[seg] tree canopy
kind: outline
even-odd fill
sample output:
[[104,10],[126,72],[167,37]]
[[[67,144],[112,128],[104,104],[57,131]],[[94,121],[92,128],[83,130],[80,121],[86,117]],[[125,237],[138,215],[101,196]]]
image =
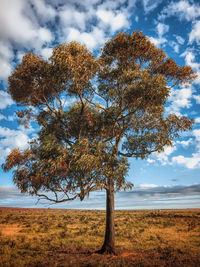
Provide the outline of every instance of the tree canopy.
[[[31,141],[28,149],[22,152],[15,148],[8,156],[3,167],[5,171],[14,168],[14,181],[20,190],[56,202],[61,202],[78,198],[82,199],[92,191],[105,189],[108,193],[133,187],[125,179],[129,168],[128,157],[145,158],[153,152],[162,152],[165,146],[173,145],[173,139],[179,136],[181,132],[191,129],[193,121],[185,117],[166,113],[165,108],[171,89],[176,88],[185,83],[190,83],[196,77],[190,66],[179,66],[161,50],[151,43],[149,39],[140,32],[135,31],[131,34],[119,33],[105,44],[98,59],[85,46],[75,42],[61,44],[54,47],[52,56],[47,60],[31,53],[25,55],[21,62],[9,78],[9,86],[8,91],[12,97],[22,108],[17,113],[20,120],[24,125],[33,121],[39,125],[38,137]],[[47,192],[53,192],[53,196]]]

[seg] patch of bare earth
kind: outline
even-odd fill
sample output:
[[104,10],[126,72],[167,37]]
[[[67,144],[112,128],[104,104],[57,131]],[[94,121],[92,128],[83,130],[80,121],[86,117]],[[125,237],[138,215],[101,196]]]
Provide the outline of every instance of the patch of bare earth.
[[22,229],[22,227],[17,224],[0,224],[1,234],[7,236],[14,236],[22,234],[20,232]]

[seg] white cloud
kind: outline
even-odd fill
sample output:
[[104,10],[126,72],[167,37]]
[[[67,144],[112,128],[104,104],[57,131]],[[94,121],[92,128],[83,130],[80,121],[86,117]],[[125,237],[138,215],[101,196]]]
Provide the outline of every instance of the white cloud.
[[109,0],[101,1],[81,1],[76,0],[72,2],[67,2],[60,8],[58,8],[58,15],[60,19],[60,26],[57,31],[59,40],[69,42],[75,40],[86,45],[91,50],[100,48],[104,44],[107,39],[111,37],[113,33],[121,29],[129,28],[129,22],[128,20],[131,14],[132,9],[134,6],[136,1],[117,0],[113,1]]
[[140,184],[136,187],[142,189],[149,189],[158,187],[158,185],[154,184]]
[[147,161],[149,163],[154,163],[155,161],[155,160],[148,158]]
[[195,119],[195,123],[200,123],[200,117],[196,118]]
[[[18,148],[21,150],[23,150],[27,148],[28,146],[29,138],[26,131],[23,130],[23,128],[19,128],[18,130],[12,130],[8,128],[0,126],[0,157],[1,159],[8,155],[12,149],[17,148]],[[31,131],[32,130],[28,130],[29,134]]]
[[169,157],[175,150],[176,152],[177,147],[176,149],[175,143],[173,146],[166,146],[164,147],[164,151],[160,153],[154,152],[156,153],[152,153],[152,157],[156,160],[159,161],[162,165],[166,165],[171,163],[169,161]]
[[13,115],[7,116],[6,120],[7,119],[9,121],[14,121],[16,119],[16,115],[15,114]]
[[64,28],[73,27],[77,28],[80,30],[85,31],[86,29],[86,24],[87,20],[91,19],[91,17],[90,13],[86,12],[82,12],[78,11],[74,8],[68,8],[67,5],[64,9],[59,12],[59,16],[62,24]]
[[[193,169],[200,168],[200,129],[194,129],[191,133],[192,137],[186,140],[179,141],[181,140],[176,141],[176,142],[173,147],[165,147],[164,152],[160,153],[153,153],[152,155],[153,161],[149,160],[148,163],[152,163],[155,161],[153,160],[161,162],[162,165],[176,165],[183,166],[189,169]],[[183,155],[172,156],[173,152],[177,150],[177,145],[181,145],[184,149],[190,149],[192,145],[195,150],[195,152],[191,154],[191,156],[190,157],[186,157],[182,154]],[[200,118],[196,118],[198,119],[196,120],[200,122]]]
[[155,28],[157,28],[158,36],[162,37],[160,36],[162,36],[169,31],[169,25],[164,24],[162,23],[158,23],[157,27]]
[[105,10],[97,10],[96,14],[98,18],[99,18],[102,23],[103,27],[110,28],[112,33],[113,33],[118,30],[123,28],[127,28],[129,25],[129,23],[126,17],[125,18],[125,14],[121,13],[115,14],[114,12]]
[[179,53],[179,44],[177,42],[173,41],[169,41],[169,45],[173,48],[176,53]]
[[184,108],[190,108],[191,106],[192,91],[192,87],[190,86],[186,87],[188,88],[176,89],[172,89],[170,95],[169,100],[170,104],[166,109],[167,112],[170,113],[174,113],[178,115],[180,115],[181,109]]
[[152,11],[156,8],[157,8],[157,6],[163,1],[161,0],[143,0],[143,5],[145,13],[148,13]]
[[150,41],[156,45],[158,47],[159,47],[163,44],[167,42],[167,39],[163,37],[156,38],[152,37],[149,37]]
[[[96,1],[99,3],[97,4],[102,3],[98,6],[100,9],[109,10],[119,10],[119,9],[124,12],[131,10],[135,5],[137,1],[138,0],[127,0],[129,1],[125,0],[106,0],[102,1]],[[90,4],[91,2],[92,1],[88,0],[89,2]]]
[[0,146],[0,160],[4,159],[8,154],[9,156],[9,154],[11,151],[11,149],[7,147],[8,148],[4,148]]
[[[192,135],[194,138],[194,140],[189,139],[188,142],[189,144],[186,145],[187,148],[187,145],[192,144],[194,145],[196,152],[191,154],[193,155],[190,157],[186,157],[182,155],[179,155],[171,158],[173,159],[171,160],[172,164],[180,165],[185,167],[189,169],[191,169],[200,168],[200,129],[196,129],[192,131]],[[182,143],[183,145],[183,140]]]
[[197,104],[200,104],[200,95],[193,95],[193,97],[196,101]]
[[10,136],[5,137],[4,139],[0,140],[0,145],[4,147],[8,147],[9,149],[12,148],[12,149],[15,148],[23,149],[27,148],[28,138],[26,134],[25,136],[25,134],[21,132],[15,131],[16,132],[12,132]]
[[[25,50],[32,50],[47,59],[51,52],[50,48],[55,38],[57,42],[63,42],[76,40],[87,45],[91,50],[100,48],[104,44],[107,39],[111,37],[114,32],[129,27],[129,19],[135,6],[136,0],[107,0],[103,1],[95,0],[91,1],[87,0],[83,1],[77,0],[72,1],[58,0],[57,1],[51,0],[16,0],[14,1],[0,0],[0,55],[0,79],[6,80],[11,72],[13,64],[16,60],[20,61]],[[15,48],[18,52],[12,53]]]
[[38,1],[34,0],[27,1],[25,0],[17,0],[13,1],[1,0],[0,3],[0,60],[1,61],[0,68],[0,79],[6,79],[10,74],[12,69],[12,65],[14,58],[13,47],[19,51],[25,48],[30,50],[33,49],[38,53],[43,46],[47,43],[52,42],[54,38],[50,30],[42,26],[40,23],[39,15],[43,14],[42,18],[48,17],[48,20],[53,19],[55,13],[52,8],[47,5],[43,0]]
[[6,118],[4,115],[0,114],[0,120],[2,120]]
[[89,49],[93,49],[97,46],[97,42],[91,33],[87,33],[83,32],[85,33],[78,32],[80,31],[74,28],[70,28],[67,38],[68,41],[70,42],[75,40],[81,43],[84,43]]
[[73,41],[77,41],[81,43],[86,45],[87,47],[88,48],[92,50],[96,48],[101,44],[104,43],[105,38],[104,36],[104,32],[101,30],[97,28],[94,28],[92,32],[88,33],[86,32],[82,33],[78,30],[74,28],[70,28],[68,33],[67,40],[69,42]]
[[13,57],[13,53],[11,48],[8,43],[4,43],[3,41],[0,41],[0,53],[1,57],[3,57],[7,59],[9,59]]
[[32,31],[29,32],[27,37],[25,36],[24,31],[26,32],[27,28],[30,30],[30,23],[28,19],[22,15],[23,5],[24,5],[24,1],[16,0],[17,1],[12,1],[12,3],[9,1],[3,0],[1,1],[0,18],[0,25],[1,23],[0,34],[1,38],[4,38],[9,39],[10,37],[15,40],[15,39],[20,38],[20,42],[21,41],[25,38],[29,38]]
[[1,62],[0,67],[0,79],[5,79],[10,75],[11,71],[11,64],[7,61],[4,59],[0,59]]
[[52,41],[53,39],[52,33],[51,33],[49,29],[44,28],[40,28],[38,31],[38,35],[40,39],[41,42],[42,40],[42,44],[46,43],[47,41],[47,43]]
[[194,42],[195,40],[198,45],[200,44],[200,21],[198,21],[194,23],[192,30],[189,35],[189,42],[190,44]]
[[176,39],[179,44],[182,45],[186,42],[185,41],[181,36],[176,35]]
[[195,80],[194,79],[193,84],[198,84],[196,85],[200,86],[200,69],[197,71],[195,71],[196,76],[197,76]]
[[199,17],[200,11],[200,7],[199,5],[195,3],[190,3],[189,1],[183,0],[181,0],[177,2],[173,1],[167,6],[164,8],[159,17],[159,19],[164,19],[168,17],[175,16],[180,20],[184,20],[191,21]]
[[109,0],[101,1],[81,1],[76,0],[74,1],[65,2],[60,8],[58,5],[58,10],[57,14],[60,20],[60,23],[57,29],[58,40],[62,42],[69,42],[74,40],[86,45],[90,50],[98,49],[104,44],[107,39],[111,37],[113,33],[121,29],[129,28],[129,20],[131,13],[136,1],[118,0],[113,1]]
[[[189,169],[198,168],[200,167],[200,130],[193,130],[191,135],[195,138],[190,138],[187,140],[178,141],[174,142],[173,146],[165,146],[164,151],[160,153],[154,152],[156,153],[152,153],[152,158],[147,160],[148,163],[153,163],[157,162],[162,163],[160,164],[164,166],[167,165],[179,165],[184,166]],[[177,145],[181,145],[184,149],[188,149],[190,145],[191,146],[195,146],[196,151],[197,152],[192,154],[192,157],[184,157],[183,155],[173,156],[172,155],[175,151],[179,151]]]
[[42,22],[47,22],[54,19],[56,15],[56,10],[51,6],[46,3],[45,0],[32,0],[33,9],[35,10],[40,20],[42,20]]
[[0,79],[4,79],[8,77],[11,72],[11,60],[13,57],[13,52],[8,42],[0,41],[0,73]]
[[[199,208],[199,199],[200,187],[199,182],[195,184],[187,185],[167,185],[151,187],[147,188],[141,188],[136,185],[132,191],[121,191],[116,194],[116,209],[122,210],[123,209],[150,209],[154,208],[159,209],[167,208],[165,209],[173,208]],[[42,208],[46,208],[49,206],[49,202],[45,201],[40,202],[36,204],[37,198],[33,196],[26,194],[21,194],[19,188],[12,186],[9,185],[5,186],[0,186],[0,198],[1,206],[5,207]],[[80,202],[79,200],[75,200],[72,202],[65,202],[60,204],[56,204],[56,208],[66,208],[66,205],[68,208],[85,209],[105,209],[105,193],[101,191],[91,193],[90,197]]]
[[150,41],[156,45],[158,47],[159,47],[167,42],[167,39],[162,36],[167,33],[169,30],[169,26],[165,24],[161,23],[158,23],[156,27],[157,34],[158,36],[157,38],[153,37],[149,37]]
[[194,52],[189,49],[186,49],[186,51],[180,55],[185,57],[185,61],[187,65],[188,65],[194,70],[196,75],[197,75],[197,77],[194,81],[194,84],[196,84],[200,85],[200,64],[196,59],[195,61],[196,56],[195,56]]
[[191,144],[193,143],[193,139],[191,138],[187,139],[189,140],[178,141],[175,143],[179,144],[185,148],[186,148]]
[[1,114],[0,115],[0,120],[14,121],[16,119],[16,115],[10,116],[5,116]]
[[175,164],[184,166],[189,169],[200,168],[200,155],[198,154],[192,154],[192,157],[185,157],[182,155],[177,156],[172,158],[172,163]]
[[40,53],[40,54],[44,59],[48,59],[52,54],[53,48],[43,48]]
[[14,103],[10,96],[7,92],[0,90],[0,109],[4,109],[9,106],[13,104],[14,104]]
[[17,51],[16,59],[17,59],[20,64],[22,60],[22,59],[25,54],[25,52],[21,51]]
[[200,63],[196,62],[195,61],[195,56],[193,52],[189,50],[187,50],[180,56],[185,56],[185,61],[187,65],[189,65],[192,69],[196,71],[200,70]]
[[200,129],[197,129],[193,130],[193,135],[195,138],[195,147],[198,153],[200,153]]
[[74,104],[77,100],[75,97],[73,97],[69,99],[67,99],[67,98],[63,96],[61,99],[62,106],[64,107],[68,107]]
[[[9,1],[5,0],[1,0],[0,19],[1,28],[0,29],[0,35],[4,40],[9,41],[13,41],[20,45],[30,48],[31,43],[34,48],[35,42],[40,44],[42,47],[43,41],[47,41],[46,38],[46,33],[42,32],[43,28],[39,26],[35,17],[36,21],[32,21],[27,15],[29,14],[30,6],[28,6],[28,1],[22,0]],[[47,38],[49,41],[49,36]]]

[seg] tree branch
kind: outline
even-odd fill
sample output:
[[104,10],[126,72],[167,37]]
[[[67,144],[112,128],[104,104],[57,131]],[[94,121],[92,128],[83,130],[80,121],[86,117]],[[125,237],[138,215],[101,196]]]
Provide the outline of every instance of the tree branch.
[[145,152],[141,153],[143,152],[139,153],[133,153],[135,152],[129,153],[124,153],[120,151],[119,150],[118,155],[120,155],[126,157],[134,157],[132,156],[137,157],[142,157],[146,154],[148,154],[148,155],[154,152],[157,152],[158,150],[159,149],[154,149],[152,150],[147,151],[144,153]]
[[60,203],[73,200],[81,196],[79,195],[82,193],[77,194],[73,197],[70,198],[70,197],[64,199],[60,199],[60,201],[57,197],[56,199],[51,198],[44,194],[34,193],[41,199],[45,199],[55,203]]

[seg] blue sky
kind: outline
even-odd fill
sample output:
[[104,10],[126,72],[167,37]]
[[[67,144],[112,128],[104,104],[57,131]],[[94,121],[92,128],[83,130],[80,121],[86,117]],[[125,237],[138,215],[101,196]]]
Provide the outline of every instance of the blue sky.
[[[159,154],[155,153],[145,160],[130,160],[131,166],[127,179],[136,185],[131,192],[116,193],[116,208],[122,209],[127,208],[131,209],[148,208],[200,208],[200,94],[200,5],[198,0],[193,1],[185,0],[172,1],[160,0],[87,0],[83,1],[79,0],[0,0],[0,165],[4,162],[6,156],[14,148],[24,149],[28,147],[28,142],[36,133],[35,127],[25,129],[17,124],[15,112],[18,108],[7,93],[7,79],[11,72],[21,60],[24,54],[31,51],[45,58],[51,55],[52,48],[56,44],[75,40],[85,44],[89,49],[97,54],[106,41],[116,35],[120,30],[131,33],[135,30],[142,31],[149,39],[166,52],[168,56],[174,58],[179,65],[190,65],[199,76],[192,85],[172,90],[165,112],[185,115],[196,120],[192,131],[184,133],[181,138],[174,140],[174,146],[165,148],[164,152]],[[11,172],[5,174],[0,168],[0,206],[37,207],[48,207],[47,203],[40,203],[36,206],[37,199],[20,193],[13,185]],[[53,208],[92,208],[101,209],[105,207],[105,196],[103,192],[92,193],[90,198],[82,202],[76,201],[55,206]]]

